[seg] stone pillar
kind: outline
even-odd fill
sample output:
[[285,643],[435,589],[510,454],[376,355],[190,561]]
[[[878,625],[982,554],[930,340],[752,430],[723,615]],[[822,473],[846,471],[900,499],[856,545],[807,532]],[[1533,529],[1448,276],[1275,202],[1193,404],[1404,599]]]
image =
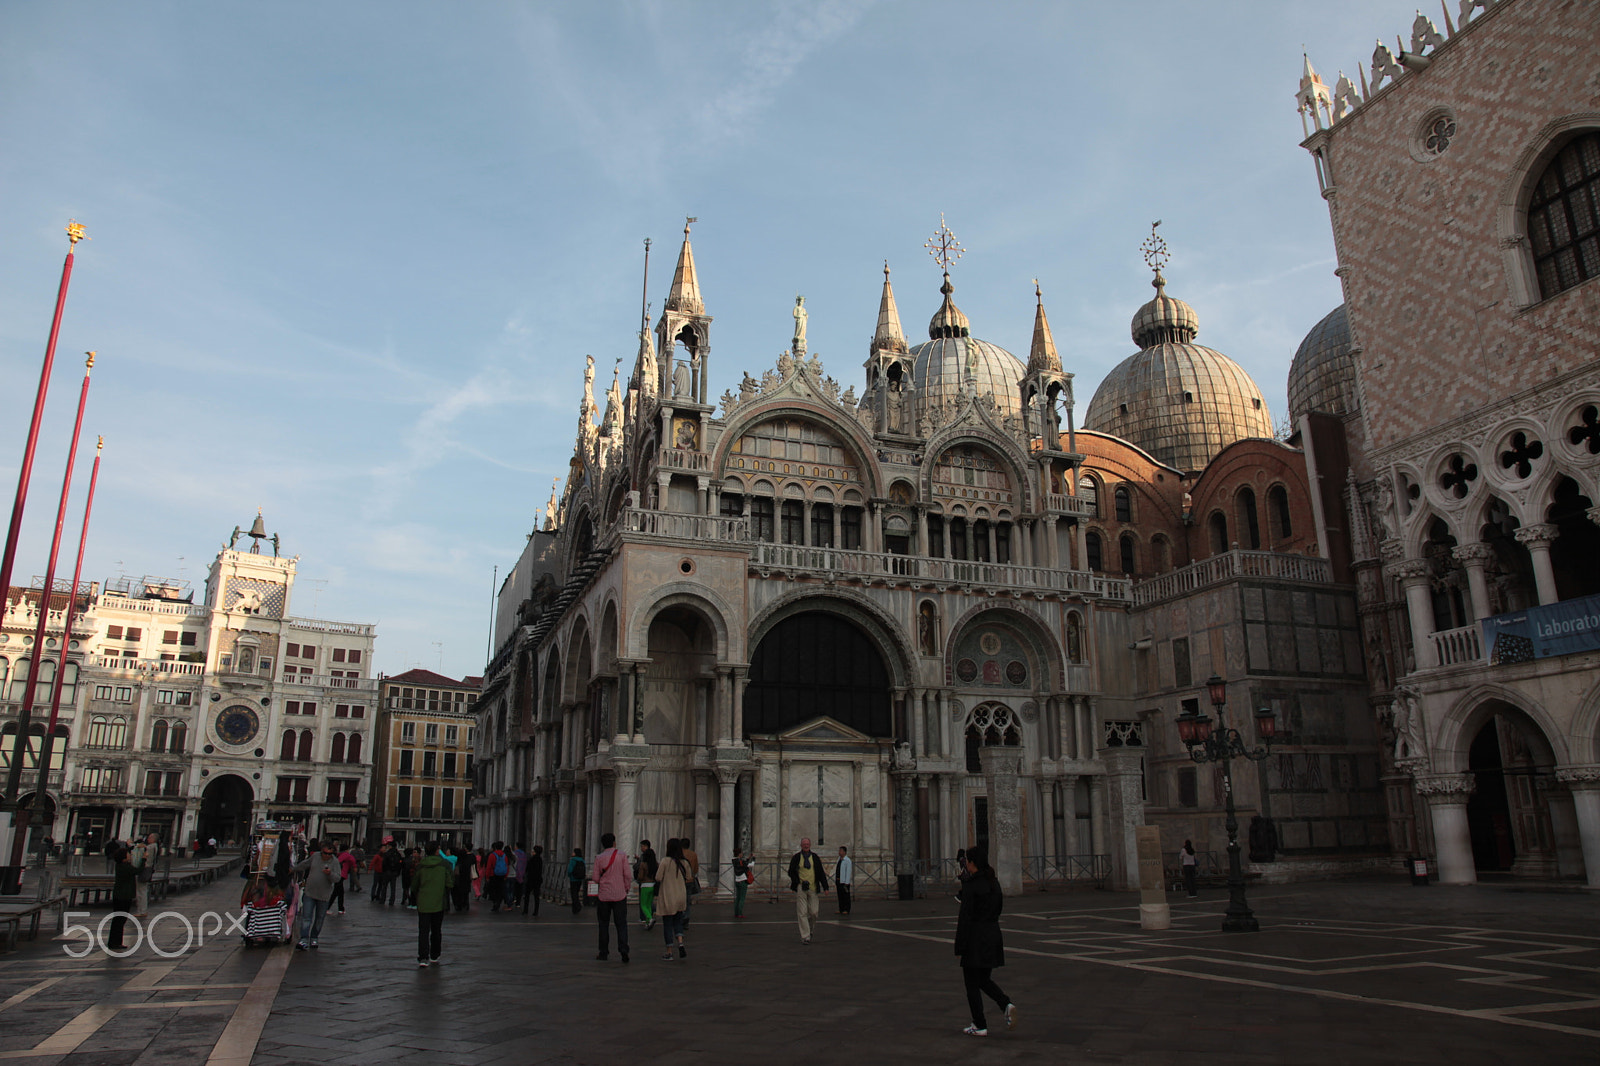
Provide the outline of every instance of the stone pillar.
[[732,668],[719,665],[716,669],[716,713],[716,746],[721,747],[731,746],[732,738]]
[[1077,855],[1085,852],[1078,839],[1077,796],[1077,776],[1063,777],[1059,783],[1059,798],[1062,827],[1061,854],[1068,856]]
[[805,546],[812,546],[812,515],[813,503],[809,498],[802,501],[803,506],[802,521],[802,535],[800,543]]
[[915,872],[916,834],[917,830],[915,806],[915,774],[908,772],[896,772],[895,862],[897,874],[911,874]]
[[708,840],[708,778],[703,772],[695,772],[695,799],[693,839],[697,853],[707,848]]
[[928,787],[931,774],[917,774],[916,779],[917,841],[917,859],[922,860],[928,859],[932,853],[930,830],[931,819]]
[[617,845],[630,858],[636,854],[637,835],[636,830],[637,780],[645,765],[644,761],[613,759],[613,767],[616,772],[615,810],[613,831],[617,838]]
[[1433,617],[1430,590],[1430,568],[1424,559],[1408,559],[1386,566],[1386,573],[1400,580],[1406,597],[1416,670],[1431,669],[1438,665],[1433,645],[1428,638],[1433,631]]
[[987,556],[989,563],[998,563],[997,550],[996,524],[994,520],[986,521]]
[[1093,746],[1092,738],[1093,724],[1088,696],[1075,697],[1074,718],[1074,734],[1076,739],[1074,757],[1081,760],[1087,758]]
[[710,480],[708,476],[697,476],[696,480],[699,514],[710,514],[710,497],[709,490]]
[[739,775],[737,770],[719,769],[717,773],[719,788],[719,842],[715,859],[720,873],[718,890],[731,895],[734,889],[732,874],[732,853],[735,846],[735,789]]
[[1074,524],[1074,549],[1076,558],[1074,568],[1081,571],[1088,571],[1087,554],[1087,525],[1081,519]]
[[669,488],[671,477],[670,472],[657,472],[657,483],[658,492],[657,501],[657,510],[669,510]]
[[1022,756],[1021,747],[1005,745],[984,745],[979,752],[988,794],[990,861],[997,873],[1002,890],[1008,895],[1022,892],[1022,816],[1018,792],[1018,779]]
[[598,841],[601,834],[604,830],[602,823],[604,806],[603,797],[603,783],[599,774],[592,772],[589,776],[585,813],[585,830],[586,854],[590,855],[597,854],[599,850]]
[[633,743],[640,744],[645,743],[643,728],[644,717],[643,700],[644,689],[647,681],[647,664],[635,663],[630,666],[633,677],[632,689],[633,691],[631,733]]
[[1515,539],[1527,547],[1532,558],[1540,604],[1547,605],[1558,602],[1559,596],[1550,559],[1550,544],[1559,534],[1559,527],[1550,523],[1541,523],[1520,528],[1513,533]]
[[1090,854],[1108,854],[1110,850],[1107,837],[1107,781],[1105,775],[1089,775],[1090,819],[1088,849]]
[[1145,823],[1140,760],[1143,753],[1141,748],[1120,747],[1102,749],[1097,753],[1107,767],[1108,833],[1105,851],[1110,855],[1112,872],[1111,887],[1123,890],[1138,889],[1139,881],[1136,829]]
[[1160,834],[1157,826],[1140,825],[1135,830],[1141,899],[1140,908],[1141,929],[1167,930],[1171,926],[1170,908],[1166,900]]
[[1059,547],[1059,539],[1057,535],[1058,516],[1050,515],[1045,518],[1045,533],[1046,537],[1045,556],[1049,567],[1053,569],[1062,569]]
[[1568,787],[1574,804],[1587,885],[1591,888],[1600,888],[1600,763],[1556,768],[1556,779]]
[[1473,884],[1477,881],[1466,808],[1469,798],[1476,786],[1475,777],[1469,773],[1449,774],[1419,774],[1415,779],[1415,787],[1418,794],[1423,796],[1430,809],[1440,884]]
[[924,690],[913,687],[909,693],[906,704],[907,728],[912,742],[913,754],[920,757],[928,754],[926,743],[923,702]]
[[742,710],[744,694],[748,679],[748,670],[744,668],[732,668],[732,683],[730,740],[733,745],[740,745],[744,744],[742,728]]
[[962,845],[960,838],[963,834],[964,822],[964,812],[960,811],[957,799],[957,776],[953,774],[944,774],[939,777],[941,796],[941,836],[944,842],[941,848],[941,857],[953,857]]
[[916,509],[917,517],[917,528],[918,542],[914,553],[924,556],[929,554],[929,541],[928,516],[926,506],[918,504]]
[[1452,552],[1453,557],[1462,564],[1468,575],[1474,621],[1491,615],[1485,571],[1486,564],[1495,556],[1491,545],[1481,543],[1458,545]]
[[831,506],[832,526],[832,548],[842,548],[842,507],[837,501]]
[[1042,779],[1036,782],[1040,798],[1040,819],[1043,823],[1040,833],[1041,843],[1040,854],[1053,858],[1059,858],[1059,847],[1056,833],[1057,811],[1057,789],[1054,780]]
[[558,796],[556,838],[555,847],[559,854],[558,862],[564,865],[566,858],[571,855],[571,849],[575,846],[572,842],[571,828],[572,786],[568,783],[563,783]]

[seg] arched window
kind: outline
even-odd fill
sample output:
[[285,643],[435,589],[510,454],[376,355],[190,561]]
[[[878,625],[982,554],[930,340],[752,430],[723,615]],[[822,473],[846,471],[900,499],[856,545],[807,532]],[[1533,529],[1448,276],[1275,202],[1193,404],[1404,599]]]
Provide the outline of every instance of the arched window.
[[1116,520],[1120,522],[1131,522],[1131,496],[1129,491],[1126,487],[1120,486],[1114,490],[1114,503]]
[[1119,548],[1121,571],[1126,575],[1132,575],[1135,571],[1135,544],[1133,534],[1124,532],[1119,541]]
[[345,761],[345,753],[346,739],[343,733],[335,732],[332,737],[331,751],[329,761],[333,763],[341,763]]
[[109,720],[107,728],[107,746],[121,748],[127,746],[127,724],[126,719],[119,717],[114,717]]
[[106,716],[96,715],[91,718],[85,745],[93,747],[102,747],[106,745],[108,732],[108,720]]
[[286,730],[282,736],[279,759],[285,761],[291,761],[295,760],[296,740],[296,733],[292,730]]
[[1216,511],[1210,516],[1209,525],[1211,551],[1213,555],[1222,554],[1229,550],[1227,522],[1225,515],[1220,511]]
[[1248,487],[1244,487],[1239,490],[1236,499],[1239,516],[1239,524],[1245,534],[1245,543],[1248,548],[1255,550],[1261,549],[1260,528],[1255,493]]
[[1159,534],[1152,538],[1151,544],[1153,568],[1155,573],[1166,573],[1172,569],[1171,544],[1167,537]]
[[0,694],[4,693],[6,683],[9,677],[10,663],[8,658],[0,656]]
[[349,737],[346,752],[346,763],[361,763],[362,751],[362,734],[352,733]]
[[1093,571],[1103,570],[1102,545],[1100,534],[1094,531],[1090,531],[1085,535],[1086,569]]
[[1527,212],[1528,235],[1541,297],[1546,299],[1600,274],[1600,133],[1588,132],[1573,139],[1551,160],[1537,180]]
[[1087,474],[1079,478],[1077,495],[1084,502],[1089,514],[1093,516],[1098,516],[1098,491],[1096,481]]
[[314,737],[311,730],[307,729],[300,732],[297,757],[297,761],[308,762],[312,761],[313,756],[312,752]]
[[255,649],[248,645],[242,645],[238,648],[237,657],[237,669],[241,672],[254,672]]
[[165,720],[157,719],[153,724],[151,734],[150,749],[153,753],[166,751],[168,738],[168,724]]
[[75,699],[76,688],[79,672],[79,663],[69,662],[64,666],[61,683],[61,702],[64,707]]
[[1268,489],[1268,508],[1273,526],[1272,535],[1275,540],[1286,540],[1292,536],[1292,523],[1290,514],[1288,496],[1283,485],[1275,485]]
[[181,721],[172,723],[169,734],[168,750],[173,753],[183,753],[186,749],[187,724]]
[[16,662],[12,677],[10,699],[14,701],[21,701],[29,674],[31,666],[31,660],[23,657]]

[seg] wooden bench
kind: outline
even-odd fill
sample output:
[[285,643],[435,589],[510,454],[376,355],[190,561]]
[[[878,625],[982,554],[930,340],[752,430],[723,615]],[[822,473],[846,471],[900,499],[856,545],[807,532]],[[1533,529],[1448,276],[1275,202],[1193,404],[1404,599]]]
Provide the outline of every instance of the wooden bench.
[[15,951],[20,937],[22,922],[29,922],[29,940],[36,939],[42,915],[48,910],[53,909],[57,911],[57,925],[59,929],[66,898],[58,896],[42,900],[10,896],[0,898],[0,926],[6,927],[5,938],[7,952]]
[[64,894],[68,906],[75,906],[81,903],[88,905],[104,901],[109,903],[115,884],[115,875],[92,875],[80,874],[64,876],[58,885]]

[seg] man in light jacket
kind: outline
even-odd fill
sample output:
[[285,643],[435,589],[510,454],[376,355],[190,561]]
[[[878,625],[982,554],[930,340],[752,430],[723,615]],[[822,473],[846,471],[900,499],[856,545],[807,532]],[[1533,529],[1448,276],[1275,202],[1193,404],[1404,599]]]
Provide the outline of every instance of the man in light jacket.
[[598,889],[596,910],[599,926],[599,948],[597,959],[604,962],[608,957],[610,925],[614,923],[617,933],[617,945],[623,964],[629,961],[627,906],[628,887],[631,879],[628,857],[615,846],[615,835],[608,832],[601,836],[602,851],[594,858],[591,872]]
[[819,909],[819,895],[828,891],[828,881],[821,856],[812,852],[810,838],[802,838],[799,851],[792,856],[788,871],[792,889],[796,894],[796,908],[798,925],[802,943],[810,944]]
[[333,849],[333,841],[327,840],[322,842],[308,858],[293,867],[293,873],[306,875],[300,904],[301,922],[301,935],[296,949],[316,948],[332,894],[342,878],[342,869]]

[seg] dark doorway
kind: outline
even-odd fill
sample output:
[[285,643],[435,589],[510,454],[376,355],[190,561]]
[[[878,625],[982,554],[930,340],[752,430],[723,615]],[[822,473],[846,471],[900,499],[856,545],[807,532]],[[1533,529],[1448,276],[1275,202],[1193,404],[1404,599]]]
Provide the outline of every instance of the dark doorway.
[[988,850],[990,836],[987,798],[982,796],[973,798],[973,829],[974,843]]
[[836,615],[817,611],[796,614],[778,623],[762,639],[753,656],[743,709],[745,734],[774,733],[825,714],[872,737],[891,737],[893,729],[888,669],[874,644],[858,626]]
[[1475,865],[1478,870],[1498,871],[1509,870],[1515,861],[1516,854],[1511,829],[1510,809],[1495,720],[1491,718],[1479,732],[1470,749],[1469,765],[1476,779],[1476,787],[1468,802],[1468,817]]
[[[1551,811],[1552,797],[1549,790],[1555,759],[1537,726],[1518,710],[1506,706],[1487,720],[1474,738],[1469,751],[1469,766],[1477,785],[1468,802],[1467,813],[1476,867],[1481,871],[1511,871],[1524,876],[1558,876],[1560,865]],[[1569,824],[1576,816],[1568,814]]]
[[229,774],[217,778],[208,784],[203,792],[197,832],[198,837],[203,841],[215,838],[220,845],[229,840],[240,841],[248,838],[251,828],[251,809],[254,796],[250,784],[236,775]]

